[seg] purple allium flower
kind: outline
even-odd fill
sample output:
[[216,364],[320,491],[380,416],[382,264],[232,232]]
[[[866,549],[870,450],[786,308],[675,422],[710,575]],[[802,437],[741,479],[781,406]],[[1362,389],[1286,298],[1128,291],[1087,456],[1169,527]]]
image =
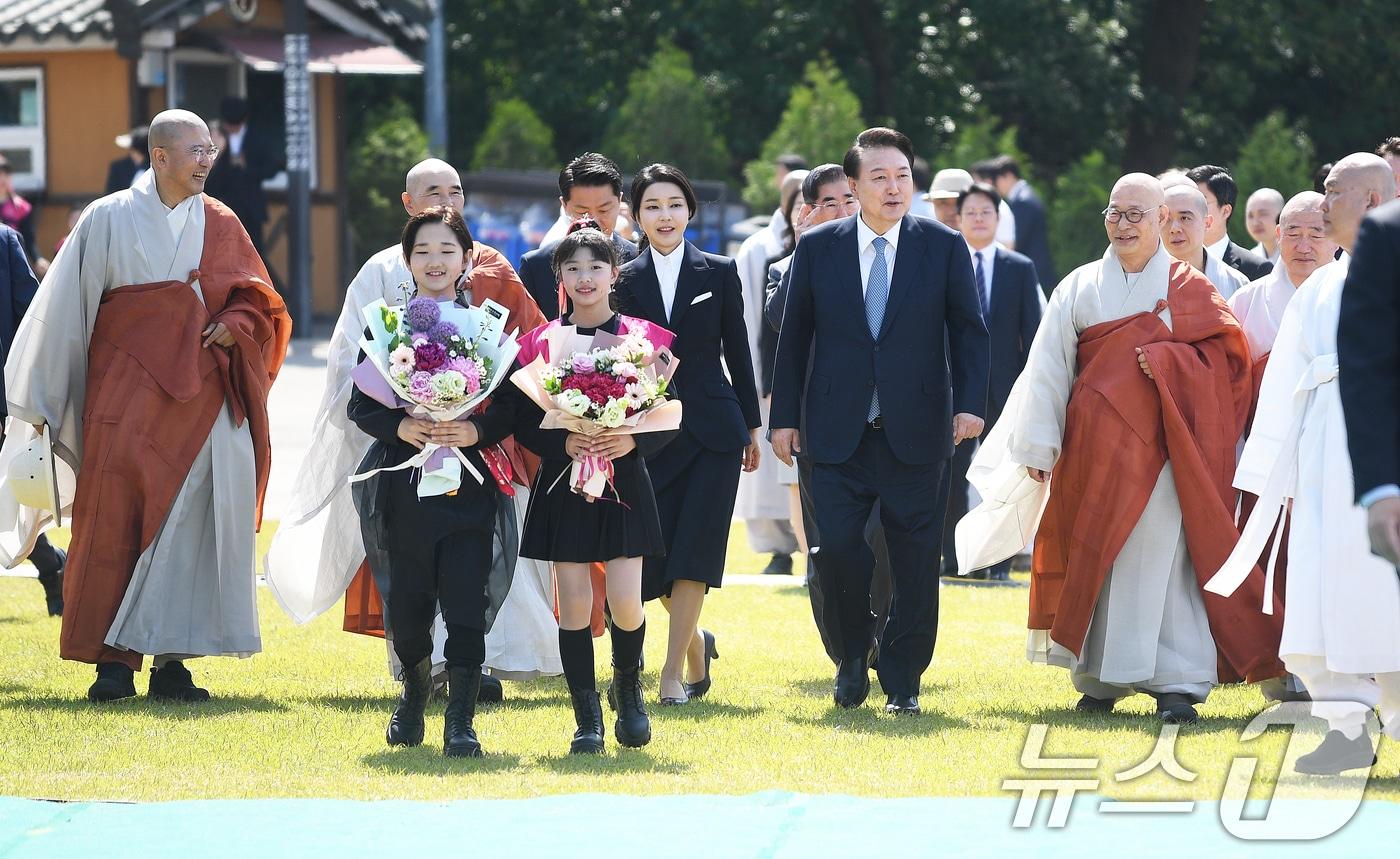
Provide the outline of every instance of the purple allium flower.
[[451,339],[460,333],[456,325],[449,321],[440,321],[431,327],[428,331],[428,338],[431,342],[440,344],[444,346],[448,346]]
[[436,301],[426,297],[418,297],[409,302],[406,309],[406,316],[411,332],[427,332],[440,322],[441,313]]
[[415,346],[415,368],[420,371],[434,371],[442,367],[446,360],[446,348],[438,343],[428,342]]

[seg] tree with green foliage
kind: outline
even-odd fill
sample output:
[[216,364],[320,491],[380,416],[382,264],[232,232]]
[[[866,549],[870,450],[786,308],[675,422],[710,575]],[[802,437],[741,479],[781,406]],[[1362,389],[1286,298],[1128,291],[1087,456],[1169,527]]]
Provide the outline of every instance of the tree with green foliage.
[[1018,130],[1015,126],[1002,127],[1000,120],[983,106],[979,105],[969,118],[956,122],[956,126],[947,148],[932,159],[934,169],[951,168],[969,169],[974,162],[1000,155],[1010,155],[1017,161],[1023,179],[1032,179],[1030,159],[1017,143]]
[[[1083,264],[1101,257],[1107,243],[1102,211],[1107,204],[1113,185],[1120,176],[1119,168],[1100,151],[1094,149],[1057,177],[1049,205],[1048,218],[1052,254],[1061,273],[1066,273]],[[1042,284],[1042,289],[1051,290],[1056,284]]]
[[731,170],[731,158],[720,128],[722,124],[713,98],[702,80],[697,77],[690,56],[669,42],[662,42],[649,63],[631,75],[626,96],[608,128],[603,148],[627,172],[655,162],[674,164],[693,179],[727,179]]
[[1286,200],[1298,192],[1311,189],[1315,167],[1312,141],[1301,128],[1290,124],[1281,111],[1275,111],[1255,125],[1239,150],[1233,175],[1239,187],[1239,196],[1234,217],[1230,220],[1230,234],[1236,242],[1247,247],[1253,246],[1254,241],[1248,234],[1245,223],[1245,205],[1250,194],[1261,188],[1270,187],[1279,191]]
[[744,167],[745,187],[742,198],[757,212],[767,212],[776,208],[779,202],[775,179],[775,161],[780,155],[790,152],[802,155],[812,165],[828,162],[839,163],[854,139],[866,126],[861,114],[861,104],[829,57],[808,63],[801,83],[793,88],[777,126],[764,143],[759,156]]
[[350,206],[349,216],[354,259],[360,260],[396,239],[401,233],[406,217],[401,200],[405,177],[410,167],[429,156],[428,137],[407,105],[400,101],[394,101],[379,112],[371,115],[364,124],[364,130],[350,149],[348,167]]
[[470,168],[476,171],[490,169],[552,169],[557,167],[553,132],[527,102],[517,97],[498,102],[491,112],[491,117],[476,146]]

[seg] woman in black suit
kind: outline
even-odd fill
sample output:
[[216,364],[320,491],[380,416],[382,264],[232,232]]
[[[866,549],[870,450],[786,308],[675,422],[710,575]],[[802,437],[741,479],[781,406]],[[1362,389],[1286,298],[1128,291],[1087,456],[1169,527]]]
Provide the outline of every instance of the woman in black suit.
[[661,704],[682,704],[709,691],[709,660],[716,655],[713,635],[699,631],[698,623],[706,591],[721,584],[740,469],[751,472],[758,466],[760,414],[744,319],[741,285],[734,260],[702,252],[684,238],[685,228],[697,211],[697,198],[686,176],[676,167],[657,163],[641,170],[633,181],[629,198],[643,235],[641,254],[622,268],[617,290],[620,310],[674,331],[673,351],[680,363],[671,387],[684,406],[680,436],[647,459],[668,549],[666,557],[645,559],[642,585],[643,599],[661,598],[670,615],[667,658],[660,677]]

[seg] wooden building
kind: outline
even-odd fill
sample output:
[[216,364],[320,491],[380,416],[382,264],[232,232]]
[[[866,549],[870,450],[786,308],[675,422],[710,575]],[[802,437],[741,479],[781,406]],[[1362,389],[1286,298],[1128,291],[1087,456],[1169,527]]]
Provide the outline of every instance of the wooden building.
[[[125,154],[114,140],[168,107],[186,108],[212,120],[226,95],[243,95],[250,104],[249,126],[278,141],[284,136],[282,0],[0,0],[0,150],[12,164],[18,191],[38,206],[37,236],[40,253],[49,256],[65,231],[69,209],[102,195],[109,163]],[[337,313],[353,268],[347,214],[347,136],[359,110],[346,102],[345,74],[419,74],[429,18],[425,0],[305,0],[309,14],[312,126],[311,205],[312,302],[317,315]],[[285,173],[267,182],[270,216],[265,231],[269,266],[279,281],[287,271]]]

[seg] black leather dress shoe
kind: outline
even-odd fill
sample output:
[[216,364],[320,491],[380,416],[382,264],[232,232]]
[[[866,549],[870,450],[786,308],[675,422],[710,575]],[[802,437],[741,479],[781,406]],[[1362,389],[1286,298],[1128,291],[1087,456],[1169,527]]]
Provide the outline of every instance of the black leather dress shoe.
[[769,562],[763,571],[764,575],[791,575],[793,568],[793,560],[791,554],[783,554],[775,553],[771,557]]
[[861,706],[867,698],[870,687],[868,657],[862,656],[857,658],[843,660],[836,675],[833,698],[838,706],[849,709]]
[[886,713],[894,715],[918,715],[922,713],[917,696],[911,696],[889,695],[885,707]]
[[1341,731],[1329,730],[1319,747],[1312,752],[1299,757],[1293,767],[1298,773],[1314,775],[1338,775],[1348,770],[1369,768],[1376,763],[1374,748],[1369,736],[1364,731],[1355,739],[1349,739]]
[[503,686],[501,680],[493,676],[483,673],[482,675],[477,699],[478,703],[501,703],[503,699]]
[[1164,724],[1194,724],[1200,719],[1189,696],[1178,693],[1164,693],[1156,696],[1157,704],[1157,714]]
[[97,678],[90,687],[87,694],[89,700],[95,703],[100,703],[135,697],[137,693],[134,684],[134,671],[123,663],[98,663],[96,667]]
[[211,697],[207,690],[195,685],[191,674],[182,662],[173,660],[166,663],[160,668],[152,668],[148,689],[148,697],[152,699],[188,703],[196,703],[208,701]]
[[1105,714],[1112,712],[1116,704],[1116,699],[1101,699],[1085,694],[1081,698],[1075,705],[1075,710],[1079,712]]

